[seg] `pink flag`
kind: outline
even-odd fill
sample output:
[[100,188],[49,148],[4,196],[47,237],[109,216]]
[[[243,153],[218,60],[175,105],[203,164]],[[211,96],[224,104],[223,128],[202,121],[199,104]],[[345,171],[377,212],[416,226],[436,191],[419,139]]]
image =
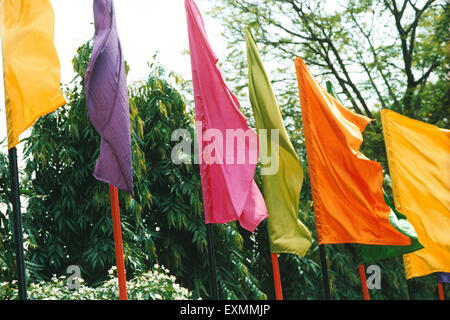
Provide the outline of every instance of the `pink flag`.
[[253,179],[255,172],[259,150],[258,145],[258,138],[255,132],[248,127],[246,119],[240,111],[239,102],[227,86],[217,65],[218,60],[214,54],[209,44],[201,15],[193,0],[185,0],[189,38],[196,116],[200,158],[200,168],[205,216],[205,223],[226,223],[231,221],[238,220],[243,228],[253,232],[261,221],[268,217],[267,209],[261,193]]

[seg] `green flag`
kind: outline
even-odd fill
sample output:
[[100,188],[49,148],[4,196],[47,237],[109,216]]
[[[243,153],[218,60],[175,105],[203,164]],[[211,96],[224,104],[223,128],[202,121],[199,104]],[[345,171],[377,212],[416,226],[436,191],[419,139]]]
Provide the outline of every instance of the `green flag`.
[[[390,208],[391,210],[389,217],[389,220],[392,226],[394,226],[397,230],[411,239],[411,244],[407,246],[370,245],[360,244],[350,244],[351,247],[355,252],[357,256],[357,264],[366,263],[372,263],[376,261],[392,257],[400,256],[417,250],[424,247],[419,243],[416,232],[413,227],[406,218],[406,217],[396,210],[390,202],[386,194],[383,189],[385,202]],[[326,82],[327,91],[333,96],[342,104],[336,93],[334,88],[330,81]]]
[[[272,160],[269,165],[276,167],[273,173],[268,170],[267,174],[262,173],[264,199],[269,213],[268,226],[271,253],[292,253],[304,256],[312,243],[312,237],[310,231],[298,220],[299,199],[303,176],[303,172],[298,156],[289,139],[283,123],[282,117],[269,80],[263,66],[259,53],[250,29],[246,26],[245,31],[248,67],[249,87],[249,95],[256,123],[257,130],[260,135],[260,146],[266,146]],[[261,135],[261,130],[267,130],[267,135]],[[276,132],[278,132],[278,143],[276,139]]]

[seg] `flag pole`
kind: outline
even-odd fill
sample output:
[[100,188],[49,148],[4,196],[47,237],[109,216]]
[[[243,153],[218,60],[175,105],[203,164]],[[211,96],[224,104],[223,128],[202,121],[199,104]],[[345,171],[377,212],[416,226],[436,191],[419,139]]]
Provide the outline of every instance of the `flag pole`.
[[406,280],[407,284],[408,293],[410,301],[411,300],[415,300],[414,294],[413,291],[413,278],[409,279],[408,281],[408,279]]
[[126,281],[124,260],[123,249],[122,237],[120,217],[119,201],[118,196],[118,188],[109,184],[110,197],[111,203],[113,226],[113,228],[115,245],[116,261],[118,276],[119,292],[120,300],[128,300],[127,295]]
[[369,290],[368,289],[365,270],[364,264],[360,264],[358,267],[361,281],[361,285],[362,287],[364,300],[370,300]]
[[271,253],[273,270],[274,281],[275,289],[276,300],[283,300],[282,290],[280,273],[278,259],[278,255],[275,253]]
[[23,244],[22,221],[20,203],[20,195],[18,171],[17,151],[16,146],[8,150],[9,159],[9,163],[11,186],[12,198],[14,233],[15,245],[16,261],[19,290],[19,300],[27,300],[24,257]]
[[443,289],[443,285],[442,283],[438,283],[437,287],[438,287],[439,300],[445,300],[444,290]]
[[326,300],[331,300],[330,285],[329,287],[328,273],[326,257],[325,245],[320,243],[319,248],[321,263],[321,265],[323,280],[324,287]]
[[210,272],[211,288],[211,294],[212,300],[219,300],[219,296],[218,291],[216,275],[215,251],[214,244],[214,232],[212,223],[209,223],[206,225],[207,229],[208,251],[209,255]]

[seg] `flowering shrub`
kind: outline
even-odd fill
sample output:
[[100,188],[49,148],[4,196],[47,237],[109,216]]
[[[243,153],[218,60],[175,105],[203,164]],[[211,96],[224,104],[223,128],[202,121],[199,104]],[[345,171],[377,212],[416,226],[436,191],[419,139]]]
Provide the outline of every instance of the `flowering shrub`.
[[[28,285],[27,294],[29,300],[119,300],[119,294],[116,267],[109,269],[109,279],[104,282],[99,286],[94,288],[86,286],[83,279],[78,279],[80,285],[78,289],[69,289],[66,276],[62,276],[58,278],[55,275],[50,281],[46,282],[32,283]],[[176,278],[169,274],[169,270],[161,266],[155,265],[153,270],[142,274],[132,279],[127,281],[127,291],[129,300],[183,300],[192,299],[192,293],[175,282]],[[12,286],[7,282],[0,284],[0,299],[17,299],[18,295],[17,285],[17,281],[14,281]]]

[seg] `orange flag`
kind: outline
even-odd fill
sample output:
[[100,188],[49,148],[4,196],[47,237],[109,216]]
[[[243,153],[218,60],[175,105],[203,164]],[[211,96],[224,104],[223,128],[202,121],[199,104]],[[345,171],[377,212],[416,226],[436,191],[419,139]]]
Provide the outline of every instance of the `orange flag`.
[[320,244],[353,243],[383,245],[410,245],[410,239],[396,230],[389,222],[390,208],[385,204],[382,188],[383,172],[380,164],[365,157],[359,150],[363,140],[362,133],[371,119],[348,110],[323,88],[319,84],[310,73],[302,59],[296,57],[295,64],[297,75],[306,147],[314,207],[317,232]]

